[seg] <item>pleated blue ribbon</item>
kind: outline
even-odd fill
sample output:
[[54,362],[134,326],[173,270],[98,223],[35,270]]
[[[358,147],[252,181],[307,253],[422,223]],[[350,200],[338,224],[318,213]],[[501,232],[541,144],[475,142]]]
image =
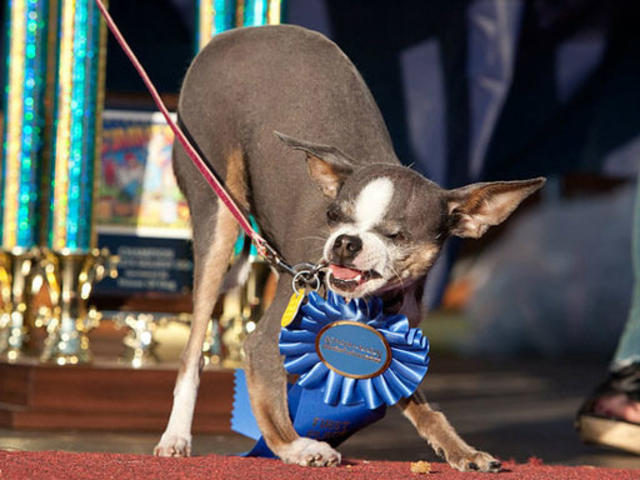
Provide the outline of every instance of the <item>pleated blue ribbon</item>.
[[[279,345],[286,371],[299,375],[297,382],[288,388],[289,411],[295,429],[299,435],[325,441],[334,447],[359,430],[383,417],[387,407],[413,394],[427,373],[429,361],[429,342],[419,329],[411,327],[405,315],[385,315],[382,300],[378,298],[352,300],[348,303],[339,296],[330,291],[326,300],[312,291],[292,323],[281,330]],[[251,412],[243,371],[237,371],[232,422],[232,430],[258,440],[254,448],[244,455],[274,457],[261,436]]]
[[[383,302],[378,296],[369,300],[355,299],[348,303],[340,296],[329,292],[326,300],[313,291],[308,296],[308,300],[292,323],[281,330],[279,344],[280,352],[284,357],[284,367],[290,373],[300,375],[296,384],[304,389],[318,391],[327,405],[354,405],[363,403],[371,410],[384,404],[391,405],[413,394],[427,373],[429,361],[429,342],[419,329],[410,327],[407,317],[403,315],[386,315],[383,311]],[[323,329],[327,330],[334,323],[358,323],[370,327],[383,337],[388,350],[384,353],[387,366],[376,375],[363,378],[343,372],[325,358],[321,358],[323,348],[318,348],[316,339]],[[371,348],[360,346],[341,338],[336,346],[356,363],[363,354],[374,360],[378,359],[378,353],[367,355]],[[365,332],[361,331],[350,336],[365,337]]]

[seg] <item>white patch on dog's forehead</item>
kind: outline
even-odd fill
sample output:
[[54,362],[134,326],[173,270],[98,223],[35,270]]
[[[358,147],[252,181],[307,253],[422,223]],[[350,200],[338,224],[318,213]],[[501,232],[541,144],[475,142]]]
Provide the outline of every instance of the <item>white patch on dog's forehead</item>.
[[365,186],[358,195],[355,204],[355,221],[359,228],[363,230],[368,230],[382,221],[385,216],[394,192],[394,186],[390,178],[382,177],[372,181]]

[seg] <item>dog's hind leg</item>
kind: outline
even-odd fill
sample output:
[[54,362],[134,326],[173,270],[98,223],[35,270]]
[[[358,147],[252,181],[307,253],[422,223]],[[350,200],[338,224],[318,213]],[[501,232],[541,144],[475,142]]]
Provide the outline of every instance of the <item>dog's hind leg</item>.
[[294,429],[288,412],[287,391],[287,379],[281,356],[278,349],[278,336],[280,329],[280,318],[286,307],[291,294],[290,277],[281,277],[274,300],[259,322],[258,327],[245,341],[244,348],[247,357],[246,368],[246,375],[253,414],[269,448],[286,463],[292,463],[304,466],[334,466],[339,464],[341,460],[340,454],[324,442],[299,436]]
[[[155,456],[189,456],[191,449],[191,427],[200,377],[202,348],[208,324],[217,299],[221,284],[232,254],[234,243],[239,229],[234,218],[225,206],[207,189],[196,192],[186,192],[192,214],[194,259],[194,303],[191,327],[189,338],[181,356],[179,369],[175,387],[173,405],[167,427],[154,451]],[[226,185],[237,197],[243,197],[244,173],[240,154],[229,158],[227,165]],[[209,189],[201,181],[192,188]]]

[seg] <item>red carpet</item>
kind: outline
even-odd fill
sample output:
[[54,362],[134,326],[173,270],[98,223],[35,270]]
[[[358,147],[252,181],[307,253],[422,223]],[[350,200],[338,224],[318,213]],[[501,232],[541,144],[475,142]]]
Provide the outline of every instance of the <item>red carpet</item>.
[[[352,460],[337,468],[315,469],[286,465],[279,461],[274,460],[212,455],[184,459],[158,458],[150,456],[95,453],[37,452],[0,452],[0,480],[93,479],[135,480],[152,479],[253,480],[257,479],[292,480],[338,479],[361,480],[384,479],[467,480],[492,478],[494,474],[460,473],[441,463],[432,463],[431,474],[414,474],[410,472],[410,462],[389,462]],[[577,480],[639,480],[640,470],[627,470],[587,467],[546,466],[537,461],[531,461],[527,464],[505,463],[505,471],[496,476],[501,480],[537,480],[548,479]]]

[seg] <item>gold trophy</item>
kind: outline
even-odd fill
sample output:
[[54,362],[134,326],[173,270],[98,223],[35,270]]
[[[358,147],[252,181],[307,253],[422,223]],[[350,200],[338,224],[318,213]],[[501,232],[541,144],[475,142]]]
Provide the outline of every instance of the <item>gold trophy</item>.
[[270,271],[269,264],[254,257],[250,261],[250,271],[246,284],[225,293],[223,300],[223,312],[219,322],[222,332],[221,338],[225,353],[223,362],[223,366],[233,368],[241,367],[244,360],[244,352],[242,346],[247,335],[256,328],[256,323],[262,315],[268,305],[265,296],[265,290],[268,284],[268,279]]
[[34,249],[27,250],[19,248],[10,250],[0,251],[0,284],[2,303],[2,308],[0,312],[0,357],[8,361],[14,361],[23,355],[28,337],[27,327],[28,323],[28,314],[32,291],[31,282],[36,254]]
[[125,363],[129,364],[134,368],[140,368],[145,365],[157,363],[158,360],[154,350],[157,343],[154,338],[154,334],[157,324],[153,314],[149,313],[123,313],[116,319],[117,325],[127,327],[129,331],[123,340],[125,348],[125,352],[122,359]]
[[87,333],[99,324],[101,314],[92,306],[88,306],[88,300],[94,284],[108,275],[115,279],[117,272],[117,257],[110,255],[108,250],[92,249],[89,254],[78,254],[65,252],[57,253],[45,251],[40,263],[40,271],[50,293],[52,307],[40,307],[36,325],[46,327],[47,335],[40,361],[53,362],[60,365],[90,363],[92,359]]
[[205,366],[212,365],[218,365],[221,363],[223,354],[222,350],[221,335],[221,329],[219,320],[213,317],[209,322],[202,349],[204,362]]

